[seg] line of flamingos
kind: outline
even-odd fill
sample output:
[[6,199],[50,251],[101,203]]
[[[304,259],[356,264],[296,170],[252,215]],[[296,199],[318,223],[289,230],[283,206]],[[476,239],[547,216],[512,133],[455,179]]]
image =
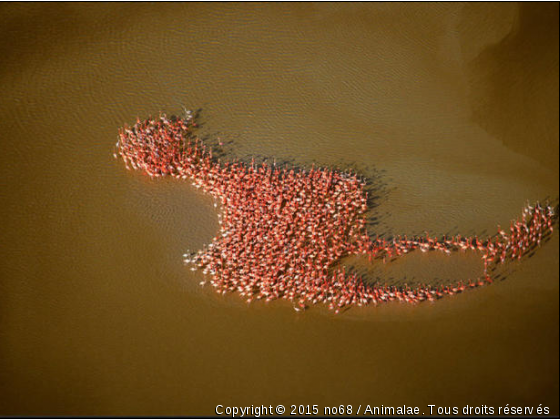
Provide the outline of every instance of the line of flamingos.
[[[185,263],[191,264],[193,270],[202,269],[208,282],[220,293],[237,292],[249,302],[254,299],[288,299],[297,311],[306,309],[308,305],[323,303],[337,313],[354,305],[361,306],[396,300],[411,303],[430,301],[492,282],[489,269],[498,264],[521,258],[540,245],[544,238],[553,231],[556,218],[553,207],[537,204],[524,208],[521,217],[505,229],[499,227],[496,235],[483,239],[476,237],[397,237],[389,241],[368,236],[366,229],[367,194],[364,190],[365,183],[356,174],[312,167],[308,170],[296,170],[269,164],[245,164],[236,160],[223,162],[212,155],[212,150],[193,134],[196,124],[192,111],[183,118],[168,118],[164,115],[137,122],[120,130],[114,158],[121,158],[128,169],[140,170],[152,177],[168,176],[189,180],[220,203],[219,234],[201,251],[184,254]],[[470,279],[446,286],[382,286],[369,284],[356,274],[335,265],[344,256],[359,255],[372,259],[391,260],[414,250],[451,253],[460,250],[475,250],[483,260],[484,268],[479,278]]]

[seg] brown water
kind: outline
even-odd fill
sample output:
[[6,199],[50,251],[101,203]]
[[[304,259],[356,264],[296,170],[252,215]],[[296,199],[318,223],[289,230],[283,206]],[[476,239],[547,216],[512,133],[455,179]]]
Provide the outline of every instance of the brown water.
[[[396,304],[352,310],[337,317],[318,307],[301,314],[283,302],[246,304],[236,296],[221,297],[198,285],[203,277],[184,268],[180,255],[208,243],[218,228],[211,199],[181,181],[153,180],[127,170],[110,156],[118,127],[140,116],[202,107],[203,134],[226,142],[230,157],[258,156],[328,166],[357,168],[379,192],[369,231],[384,234],[456,233],[485,235],[518,215],[526,200],[558,199],[558,4],[18,4],[0,4],[0,84],[2,261],[0,265],[0,415],[213,415],[215,405],[320,404],[418,405],[427,414],[427,405],[550,406],[552,414],[559,414],[559,343],[558,234],[531,258],[505,268],[506,280],[479,290],[416,307]],[[454,264],[431,256],[414,255],[372,270],[382,279],[447,277],[478,269],[476,260],[456,255]]]

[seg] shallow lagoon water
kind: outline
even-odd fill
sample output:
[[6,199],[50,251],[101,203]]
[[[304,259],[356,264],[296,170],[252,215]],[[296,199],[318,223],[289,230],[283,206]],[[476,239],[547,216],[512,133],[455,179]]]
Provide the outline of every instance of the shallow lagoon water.
[[[0,266],[0,415],[212,415],[216,405],[354,404],[439,406],[490,405],[546,405],[558,416],[558,238],[556,234],[533,257],[503,268],[505,280],[475,291],[416,306],[393,304],[351,310],[338,317],[319,307],[297,314],[284,302],[246,304],[236,296],[219,296],[199,286],[202,276],[183,267],[180,255],[208,243],[219,227],[211,199],[185,183],[151,179],[128,171],[110,156],[119,126],[150,114],[182,112],[182,107],[201,108],[201,135],[222,140],[231,159],[257,157],[359,170],[377,193],[369,228],[371,234],[489,234],[519,215],[526,200],[558,199],[558,5],[476,4],[119,4],[4,4],[0,9],[3,18],[0,67],[2,146],[0,182],[3,262]],[[436,256],[412,255],[388,265],[369,267],[380,280],[403,277],[419,279],[452,276],[455,270]],[[476,270],[477,260],[457,255],[459,270]]]

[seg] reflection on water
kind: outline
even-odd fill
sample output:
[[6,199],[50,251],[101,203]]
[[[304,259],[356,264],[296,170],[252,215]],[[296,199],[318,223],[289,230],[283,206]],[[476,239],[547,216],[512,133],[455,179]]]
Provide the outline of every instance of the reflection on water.
[[[392,305],[352,310],[338,317],[319,309],[297,314],[281,303],[247,305],[235,296],[219,296],[198,285],[201,275],[185,270],[180,255],[210,241],[218,227],[211,200],[188,186],[168,180],[152,180],[127,172],[110,156],[118,127],[138,116],[202,107],[203,135],[221,139],[229,156],[247,159],[254,155],[308,165],[356,168],[379,193],[371,213],[370,234],[486,234],[515,217],[526,200],[558,199],[558,6],[536,4],[193,4],[47,5],[18,3],[1,5],[0,70],[3,152],[0,158],[3,263],[0,267],[0,351],[1,415],[211,415],[215,405],[293,404],[476,405],[547,405],[558,415],[558,235],[528,260],[508,266],[507,280],[477,291],[419,306]],[[378,276],[437,277],[454,269],[411,257],[382,269]],[[460,270],[476,269],[465,259]]]
[[533,7],[529,4],[519,4],[520,11],[510,31],[497,43],[487,46],[469,65],[473,85],[472,96],[473,115],[479,124],[515,151],[524,154],[554,168],[558,166],[559,144],[558,140],[559,132],[558,114],[559,110],[558,87],[559,43],[559,14],[558,3],[552,3],[539,7]]

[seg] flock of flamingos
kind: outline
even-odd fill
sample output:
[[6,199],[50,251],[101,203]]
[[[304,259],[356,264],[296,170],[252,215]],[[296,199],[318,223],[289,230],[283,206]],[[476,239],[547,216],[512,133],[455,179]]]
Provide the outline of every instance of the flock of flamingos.
[[[152,177],[168,176],[189,180],[220,203],[219,234],[203,249],[195,253],[184,254],[185,263],[192,265],[192,270],[203,269],[206,279],[219,293],[236,292],[250,301],[254,299],[286,299],[292,302],[295,310],[302,311],[312,304],[323,303],[337,313],[354,305],[361,306],[397,300],[410,303],[434,300],[491,283],[490,268],[524,256],[536,248],[552,232],[556,217],[553,207],[537,204],[524,208],[521,217],[503,229],[499,227],[496,235],[483,239],[476,237],[397,237],[390,241],[368,236],[366,229],[367,193],[363,191],[365,184],[356,174],[312,167],[308,170],[296,170],[269,164],[246,164],[236,161],[224,162],[212,156],[212,150],[192,133],[197,124],[191,111],[183,118],[168,117],[150,118],[120,130],[114,158],[121,158],[128,169],[140,170]],[[357,275],[335,265],[344,256],[356,255],[387,261],[415,250],[450,253],[463,250],[476,251],[483,260],[484,268],[479,277],[444,286],[382,286],[369,284]]]

